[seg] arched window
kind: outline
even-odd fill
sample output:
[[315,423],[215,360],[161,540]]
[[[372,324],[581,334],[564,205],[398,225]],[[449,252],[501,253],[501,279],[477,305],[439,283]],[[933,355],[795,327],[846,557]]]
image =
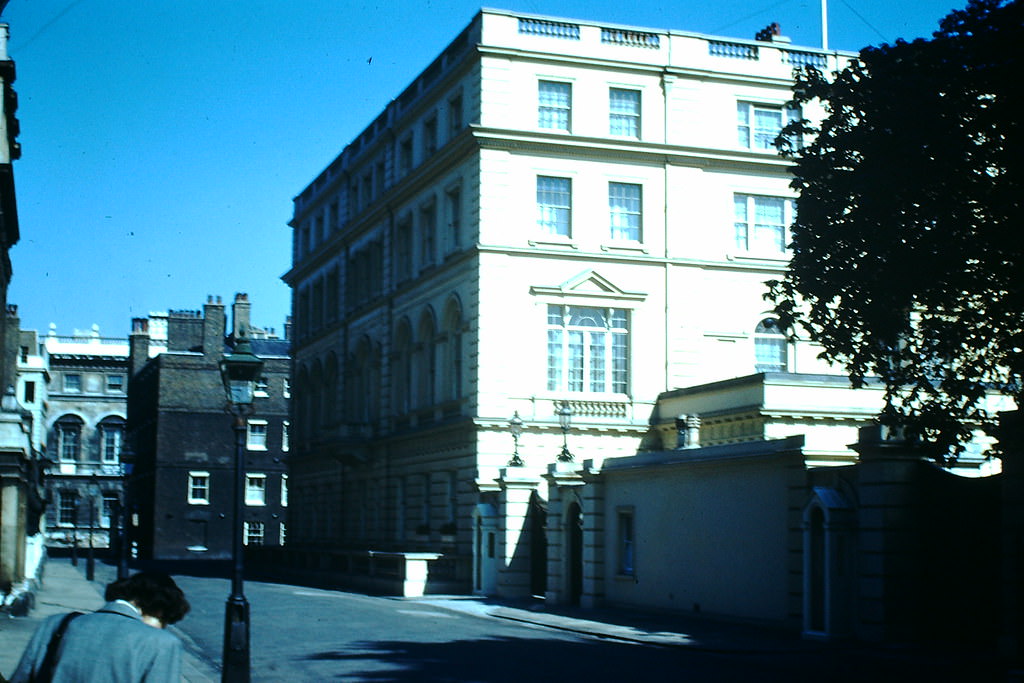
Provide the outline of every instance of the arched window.
[[318,358],[314,363],[312,368],[307,386],[310,398],[309,409],[309,417],[310,437],[318,437],[318,433],[323,425],[323,407],[324,385],[324,374],[322,364]]
[[311,420],[309,413],[310,409],[309,384],[309,376],[307,368],[303,366],[298,370],[293,393],[292,408],[295,439],[301,444],[305,443],[309,439],[311,432],[310,426]]
[[82,419],[75,415],[64,415],[55,422],[54,429],[55,442],[58,458],[63,462],[75,462],[81,459],[82,451],[82,434],[84,423]]
[[338,408],[337,404],[338,396],[338,375],[337,358],[335,352],[330,352],[327,357],[325,365],[325,373],[323,379],[323,387],[324,391],[322,424],[329,425],[336,424],[338,419]]
[[118,416],[110,416],[103,419],[98,426],[99,438],[99,449],[101,462],[105,464],[119,464],[125,429],[125,420]]
[[350,424],[364,424],[374,421],[379,417],[380,377],[380,360],[379,347],[364,335],[357,343],[354,352],[348,356],[345,371],[345,391],[346,403],[344,420]]
[[786,338],[779,326],[778,320],[770,317],[760,321],[756,327],[754,336],[755,352],[755,364],[756,372],[785,372],[788,366],[787,349],[788,343]]
[[439,342],[441,346],[439,353],[441,372],[441,381],[440,388],[442,400],[451,401],[461,398],[463,390],[463,360],[462,311],[458,300],[453,298],[446,308],[443,323],[443,335]]
[[436,359],[435,348],[436,328],[432,311],[426,311],[421,319],[418,331],[419,343],[416,350],[415,372],[417,385],[416,390],[416,407],[421,408],[429,407],[435,403],[436,370]]
[[407,320],[402,320],[399,324],[395,334],[394,352],[392,356],[393,365],[392,378],[392,403],[395,414],[403,415],[409,412],[411,406],[412,384],[412,361],[413,343],[411,329]]
[[629,331],[628,312],[623,309],[556,305],[548,305],[548,356],[547,360],[548,390],[559,391],[626,394],[628,390],[628,343]]

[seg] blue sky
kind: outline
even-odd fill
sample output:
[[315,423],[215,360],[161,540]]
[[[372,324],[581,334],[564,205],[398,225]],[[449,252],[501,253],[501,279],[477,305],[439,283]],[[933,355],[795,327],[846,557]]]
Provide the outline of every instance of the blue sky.
[[[23,158],[14,163],[22,239],[10,252],[15,272],[7,300],[18,305],[23,328],[44,331],[54,322],[60,335],[99,324],[103,336],[126,336],[132,319],[153,310],[199,309],[211,293],[230,301],[236,291],[250,294],[255,324],[280,329],[290,308],[289,290],[279,278],[289,268],[291,199],[327,165],[470,21],[481,5],[453,0],[370,2],[356,0],[11,0],[1,19],[10,25],[9,53],[16,62]],[[796,45],[821,46],[820,0],[718,0],[711,2],[508,1],[484,6],[555,16],[746,38],[775,20]],[[868,44],[930,36],[941,17],[967,0],[829,0],[829,48],[854,51]]]

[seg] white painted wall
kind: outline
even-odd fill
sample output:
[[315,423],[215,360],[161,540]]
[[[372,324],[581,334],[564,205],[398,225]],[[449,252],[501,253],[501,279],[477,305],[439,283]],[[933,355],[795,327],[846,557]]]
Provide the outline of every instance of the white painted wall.
[[[628,472],[605,471],[602,475],[605,486],[605,596],[610,603],[683,610],[699,608],[702,613],[775,621],[786,619],[788,607],[787,522],[787,464],[793,464],[782,457],[772,457],[658,467]],[[631,508],[634,515],[635,543],[635,576],[619,576],[618,509]]]

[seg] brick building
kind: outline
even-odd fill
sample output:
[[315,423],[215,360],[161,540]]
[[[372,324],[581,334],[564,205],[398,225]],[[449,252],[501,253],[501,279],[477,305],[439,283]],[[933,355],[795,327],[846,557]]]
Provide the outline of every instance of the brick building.
[[254,353],[264,360],[264,375],[257,388],[255,412],[248,421],[246,463],[244,538],[247,545],[279,545],[284,541],[287,498],[287,478],[289,367],[288,342],[251,325],[249,296],[238,293],[233,304],[230,329],[220,297],[209,298],[202,311],[170,311],[167,317],[167,350],[149,358],[150,331],[147,319],[135,319],[130,337],[128,396],[128,504],[132,511],[132,539],[141,557],[156,559],[223,559],[230,558],[233,484],[234,434],[227,414],[219,363],[241,335],[250,336]]

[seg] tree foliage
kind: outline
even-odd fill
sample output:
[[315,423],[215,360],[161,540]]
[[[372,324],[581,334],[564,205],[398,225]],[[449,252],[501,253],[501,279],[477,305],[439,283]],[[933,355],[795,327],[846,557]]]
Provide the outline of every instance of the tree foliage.
[[1024,12],[1020,1],[971,0],[966,8],[944,17],[932,38],[866,48],[846,69],[827,77],[812,67],[798,71],[794,99],[800,104],[819,100],[826,116],[816,128],[801,120],[785,132],[801,132],[812,140],[806,147],[783,149],[795,162],[793,186],[798,192],[797,217],[792,229],[792,262],[784,280],[768,283],[782,325],[802,327],[824,347],[823,358],[844,365],[856,387],[876,375],[886,386],[884,421],[900,424],[957,452],[974,427],[990,421],[983,407],[985,392],[999,391],[1023,406],[1024,332],[1022,184],[1024,105],[1020,83],[1024,45]]

